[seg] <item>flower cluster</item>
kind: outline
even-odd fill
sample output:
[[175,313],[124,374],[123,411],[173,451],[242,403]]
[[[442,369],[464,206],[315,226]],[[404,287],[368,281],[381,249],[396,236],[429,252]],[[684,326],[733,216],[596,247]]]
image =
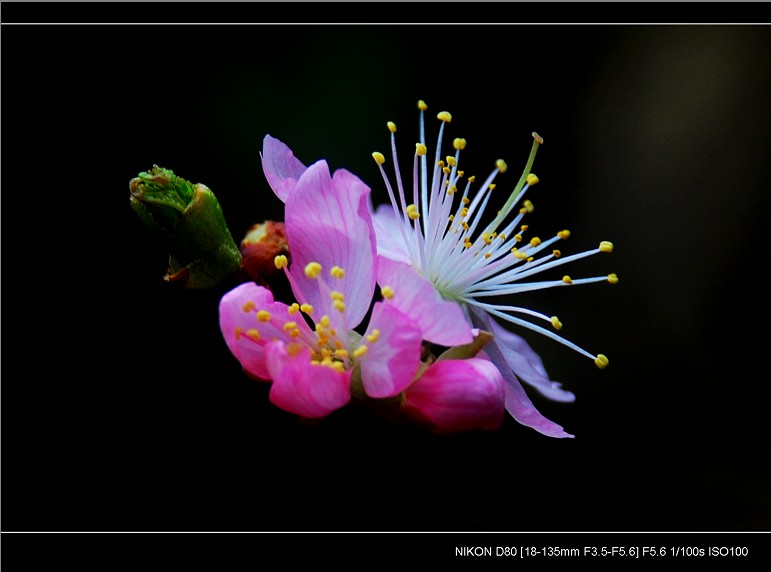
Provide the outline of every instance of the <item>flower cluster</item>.
[[323,160],[306,167],[283,142],[268,135],[263,142],[262,163],[267,182],[285,206],[284,229],[288,253],[275,256],[274,266],[286,274],[295,302],[276,301],[269,287],[246,281],[223,296],[219,309],[221,331],[229,348],[250,377],[270,382],[270,400],[278,407],[302,417],[321,418],[356,399],[441,432],[497,429],[503,424],[506,411],[520,423],[551,437],[572,437],[562,427],[541,415],[528,397],[520,380],[551,400],[572,401],[575,396],[550,379],[537,353],[498,320],[539,332],[593,359],[601,369],[609,363],[604,354],[593,355],[552,331],[518,316],[546,321],[556,331],[562,326],[558,319],[528,309],[495,302],[495,297],[531,290],[602,281],[617,282],[615,274],[594,278],[531,281],[538,273],[596,253],[612,251],[612,243],[603,242],[595,249],[565,257],[551,246],[570,235],[562,230],[550,239],[524,238],[528,227],[521,222],[533,205],[522,197],[538,180],[530,171],[541,138],[534,133],[534,146],[522,177],[502,209],[488,223],[483,216],[498,175],[507,169],[502,159],[474,193],[474,177],[466,177],[459,167],[465,139],[453,140],[453,154],[441,158],[444,126],[452,120],[448,112],[438,114],[440,125],[434,159],[429,164],[424,121],[425,103],[420,101],[420,138],[415,149],[411,193],[402,182],[396,151],[395,125],[389,122],[396,185],[392,185],[384,169],[385,156],[374,153],[392,203],[373,208],[368,186],[345,169],[332,172]]

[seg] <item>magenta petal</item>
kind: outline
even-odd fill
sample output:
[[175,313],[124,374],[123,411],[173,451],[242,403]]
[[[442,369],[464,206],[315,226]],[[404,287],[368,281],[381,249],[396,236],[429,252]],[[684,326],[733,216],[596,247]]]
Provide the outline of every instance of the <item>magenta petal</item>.
[[329,367],[311,364],[311,350],[306,346],[288,345],[280,341],[272,341],[265,345],[266,364],[273,380],[270,391],[270,399],[273,404],[287,411],[306,418],[320,418],[347,404],[350,399],[350,389],[351,371],[339,372]]
[[572,392],[562,389],[560,383],[550,380],[540,357],[527,343],[524,339],[509,331],[500,325],[493,319],[489,319],[490,331],[494,336],[493,342],[497,345],[507,363],[518,378],[532,387],[551,400],[562,402],[575,402],[575,396]]
[[[292,259],[290,270],[297,297],[313,306],[318,316],[332,313],[332,301],[328,295],[320,292],[318,281],[307,278],[304,273],[305,266],[311,262],[319,262],[323,269],[322,279],[333,289],[344,294],[346,320],[351,329],[360,323],[369,309],[375,289],[376,249],[371,217],[367,203],[370,189],[355,176],[345,170],[337,170],[331,178],[326,162],[319,161],[308,168],[287,200],[285,212],[285,227]],[[332,278],[328,272],[336,265],[346,271],[345,279]]]
[[[363,386],[368,396],[378,398],[390,397],[400,393],[411,383],[419,367],[422,348],[422,337],[419,328],[395,307],[378,302],[374,306],[368,329],[362,341],[368,348],[367,353],[359,360]],[[377,340],[370,341],[377,330]]]
[[263,148],[261,152],[263,171],[269,184],[279,199],[286,203],[287,197],[295,187],[297,181],[306,169],[305,165],[298,160],[288,146],[279,140],[267,135],[263,141]]
[[389,286],[395,295],[386,302],[394,306],[418,324],[425,340],[447,347],[471,343],[474,337],[471,326],[468,322],[459,303],[443,300],[430,281],[425,278],[410,266],[379,257],[378,266],[378,282],[381,287]]
[[500,372],[490,361],[477,358],[472,358],[465,360],[444,360],[433,363],[417,381],[406,390],[404,405],[407,409],[429,420],[438,432],[456,432],[477,429],[492,430],[500,428],[504,419],[504,384]]
[[406,244],[399,227],[399,222],[395,214],[392,206],[387,204],[380,205],[372,216],[377,243],[377,251],[378,255],[394,261],[410,265],[412,261]]
[[265,363],[264,345],[242,335],[255,325],[254,317],[251,313],[242,311],[244,306],[249,300],[253,303],[259,301],[264,304],[273,303],[273,297],[270,291],[253,283],[245,283],[226,293],[219,302],[219,322],[221,331],[228,347],[247,373],[264,380],[270,379]]

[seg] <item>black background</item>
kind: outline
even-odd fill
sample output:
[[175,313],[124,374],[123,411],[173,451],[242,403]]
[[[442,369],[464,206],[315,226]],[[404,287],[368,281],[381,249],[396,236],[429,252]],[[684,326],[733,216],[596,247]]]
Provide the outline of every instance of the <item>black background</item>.
[[[585,531],[673,532],[768,531],[771,525],[765,277],[771,141],[771,30],[764,25],[514,25],[270,25],[3,25],[3,531]],[[574,233],[562,252],[576,252],[611,239],[615,252],[574,264],[572,277],[617,272],[621,282],[533,293],[529,306],[561,317],[566,337],[611,359],[606,371],[550,340],[524,332],[552,376],[578,395],[575,404],[555,404],[532,396],[536,406],[577,438],[552,440],[508,419],[500,432],[438,437],[414,428],[392,426],[368,412],[347,408],[314,425],[300,422],[267,402],[267,386],[246,379],[219,336],[216,305],[222,293],[173,290],[162,282],[167,253],[128,207],[128,180],[157,163],[214,190],[237,241],[254,221],[282,218],[281,204],[264,181],[258,154],[266,132],[285,141],[306,165],[320,158],[355,173],[372,187],[376,203],[387,198],[370,152],[388,150],[387,120],[396,121],[402,152],[409,153],[417,134],[416,100],[453,114],[450,134],[467,138],[466,172],[486,173],[498,156],[507,159],[512,186],[528,155],[531,130],[545,137],[533,170],[540,178],[531,225],[545,235],[567,227]]]

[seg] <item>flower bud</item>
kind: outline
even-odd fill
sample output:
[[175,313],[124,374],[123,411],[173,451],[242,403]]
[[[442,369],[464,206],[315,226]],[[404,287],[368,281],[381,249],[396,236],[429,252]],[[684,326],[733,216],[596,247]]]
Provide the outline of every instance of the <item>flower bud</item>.
[[240,271],[241,255],[231,235],[216,197],[209,188],[202,184],[193,184],[177,176],[170,170],[154,166],[149,172],[143,172],[130,181],[130,204],[142,221],[160,236],[170,253],[169,268],[164,278],[167,282],[177,284],[187,288],[213,288]]

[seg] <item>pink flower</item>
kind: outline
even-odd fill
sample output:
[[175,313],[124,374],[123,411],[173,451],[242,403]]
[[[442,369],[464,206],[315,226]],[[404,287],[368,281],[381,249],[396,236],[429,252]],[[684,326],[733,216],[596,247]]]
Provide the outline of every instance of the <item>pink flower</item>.
[[338,170],[331,176],[325,160],[305,168],[284,144],[268,136],[263,147],[263,167],[270,185],[285,204],[285,230],[291,257],[291,265],[285,255],[276,257],[276,266],[285,270],[297,302],[291,305],[275,301],[269,290],[252,283],[242,284],[223,296],[219,309],[221,331],[229,348],[249,375],[271,382],[270,399],[278,407],[304,417],[321,418],[350,401],[352,379],[360,379],[364,391],[369,397],[382,398],[398,395],[412,382],[420,364],[422,333],[404,313],[390,303],[376,302],[363,335],[356,332],[369,310],[374,295],[377,265],[374,231],[368,205],[369,188],[348,171]]
[[[491,220],[483,222],[483,214],[496,184],[494,179],[508,169],[501,159],[476,192],[470,192],[476,179],[466,176],[459,166],[461,151],[467,146],[464,139],[454,139],[452,155],[440,156],[445,125],[452,119],[448,112],[440,112],[437,117],[441,122],[433,163],[428,164],[423,115],[428,106],[420,100],[420,139],[414,154],[411,192],[405,192],[399,169],[395,140],[396,126],[389,121],[396,184],[393,188],[383,167],[385,159],[381,153],[372,153],[384,179],[392,205],[379,207],[373,218],[379,257],[378,282],[382,290],[393,292],[392,303],[415,318],[426,339],[440,343],[447,328],[471,325],[494,334],[494,340],[484,350],[504,378],[506,410],[519,422],[551,437],[573,437],[557,424],[547,419],[537,411],[520,384],[521,380],[548,398],[560,401],[573,401],[575,396],[550,379],[539,357],[523,339],[499,325],[497,319],[538,332],[569,347],[604,368],[609,362],[604,355],[590,353],[532,320],[542,320],[558,331],[563,325],[557,317],[495,300],[498,296],[510,296],[521,292],[605,281],[615,283],[619,280],[615,274],[574,280],[566,275],[557,280],[531,281],[533,275],[594,254],[612,251],[614,245],[604,240],[598,247],[564,257],[550,246],[571,234],[564,230],[547,239],[524,238],[529,227],[520,223],[533,206],[523,195],[539,180],[530,171],[541,138],[533,132],[534,144],[524,172],[502,208]],[[415,296],[419,291],[428,304],[416,304]]]
[[452,433],[476,429],[491,430],[499,429],[504,421],[504,382],[500,372],[491,361],[480,358],[472,358],[461,360],[439,360],[429,366],[416,382],[405,390],[402,406],[406,412],[419,420],[427,421],[437,433]]

